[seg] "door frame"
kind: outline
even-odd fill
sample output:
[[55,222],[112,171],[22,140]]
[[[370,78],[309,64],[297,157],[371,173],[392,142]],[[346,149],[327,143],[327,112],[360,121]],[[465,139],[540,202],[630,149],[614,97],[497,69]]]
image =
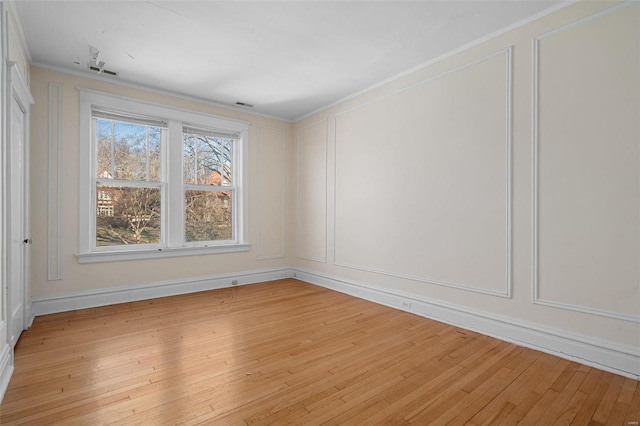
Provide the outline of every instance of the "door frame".
[[[23,234],[25,239],[30,239],[30,223],[29,219],[30,197],[30,138],[29,131],[30,105],[35,102],[21,74],[17,62],[7,61],[6,69],[7,83],[7,97],[5,101],[5,123],[6,127],[5,144],[3,155],[5,163],[3,169],[5,173],[2,180],[4,185],[3,196],[4,239],[3,243],[4,247],[6,271],[6,282],[2,289],[4,303],[3,310],[3,319],[7,325],[7,343],[13,347],[19,338],[18,335],[12,345],[11,338],[13,326],[10,313],[12,312],[11,301],[11,287],[8,281],[10,276],[9,271],[12,257],[9,230],[12,225],[8,207],[11,194],[10,168],[8,166],[11,138],[11,120],[12,103],[14,99],[24,113],[23,130],[23,203],[22,207],[23,215]],[[22,254],[23,318],[23,330],[27,329],[30,324],[29,286],[30,278],[30,244],[22,244]]]

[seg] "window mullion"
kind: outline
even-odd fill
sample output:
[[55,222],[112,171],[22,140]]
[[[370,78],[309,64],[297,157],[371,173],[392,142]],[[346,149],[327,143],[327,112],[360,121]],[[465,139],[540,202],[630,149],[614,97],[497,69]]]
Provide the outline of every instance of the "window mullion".
[[168,247],[184,247],[184,192],[183,183],[182,122],[171,120],[168,126],[168,139],[166,145],[166,176],[163,178],[166,183],[167,193],[165,197],[167,201],[166,210],[168,212],[167,223],[167,243]]
[[248,144],[248,131],[241,131],[239,139],[234,142],[234,148],[232,152],[232,162],[234,169],[232,170],[233,182],[238,189],[235,193],[234,208],[235,213],[233,215],[235,222],[241,226],[234,227],[235,234],[234,237],[238,242],[245,242],[249,240],[248,227],[249,220],[248,205],[249,200],[248,194],[249,170],[247,166],[249,161]]
[[111,121],[111,146],[110,169],[111,177],[114,178],[116,177],[115,156],[115,122]]
[[148,126],[146,129],[145,149],[146,151],[146,179],[147,181],[151,180],[150,177],[150,143],[149,139],[150,133],[150,129]]
[[[90,116],[81,116],[82,120],[80,125],[81,135],[88,137],[91,142],[90,144],[81,144],[80,153],[80,158],[88,154],[88,161],[81,161],[80,171],[82,176],[86,172],[87,179],[80,179],[81,208],[86,208],[88,212],[86,216],[81,214],[79,219],[80,223],[80,234],[79,247],[81,251],[89,252],[95,245],[96,213],[97,207],[95,202],[96,192],[95,177],[97,168],[96,151],[97,142],[95,137],[97,124]],[[85,103],[80,103],[85,107],[80,110],[86,113]],[[88,239],[82,238],[83,235],[89,235]],[[88,124],[89,128],[85,128]]]

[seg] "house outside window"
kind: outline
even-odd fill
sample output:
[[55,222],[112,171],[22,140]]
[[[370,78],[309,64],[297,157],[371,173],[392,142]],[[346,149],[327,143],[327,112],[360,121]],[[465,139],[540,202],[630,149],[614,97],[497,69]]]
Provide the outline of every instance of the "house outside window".
[[81,109],[81,174],[87,178],[82,180],[80,196],[80,235],[78,259],[81,263],[239,251],[248,251],[247,169],[248,123],[152,104],[92,91],[80,89]]

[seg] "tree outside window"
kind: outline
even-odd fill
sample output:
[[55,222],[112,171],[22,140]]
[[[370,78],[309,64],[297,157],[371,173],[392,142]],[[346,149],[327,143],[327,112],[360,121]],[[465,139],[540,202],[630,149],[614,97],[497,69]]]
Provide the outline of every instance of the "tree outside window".
[[98,262],[248,251],[248,194],[247,185],[248,139],[249,123],[84,89],[80,89],[80,132],[82,136],[80,150],[80,171],[83,178],[80,182],[79,252],[77,256],[81,263]]
[[96,245],[101,246],[140,244],[158,244],[161,240],[161,189],[159,185],[161,181],[161,152],[162,128],[138,123],[102,118],[95,118],[97,162],[96,170],[97,174],[96,189],[97,198]]
[[185,186],[185,241],[199,241],[228,240],[233,239],[232,212],[234,189],[232,185],[233,168],[233,140],[225,135],[220,135],[210,131],[185,127],[183,131],[183,178]]

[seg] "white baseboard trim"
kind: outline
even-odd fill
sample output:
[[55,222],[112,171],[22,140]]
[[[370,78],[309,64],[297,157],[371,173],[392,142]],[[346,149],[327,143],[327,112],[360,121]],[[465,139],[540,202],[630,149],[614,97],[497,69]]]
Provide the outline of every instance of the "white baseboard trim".
[[2,401],[12,375],[14,370],[13,361],[13,352],[10,345],[5,343],[0,355],[0,402]]
[[33,323],[34,317],[32,307],[33,302],[30,298],[27,304],[26,303],[25,312],[25,319],[24,330],[26,330],[31,327],[32,323]]
[[[232,287],[232,281],[237,280],[239,285],[275,280],[294,276],[300,280],[439,321],[588,365],[640,381],[640,349],[619,345],[558,329],[479,311],[441,301],[423,298],[413,294],[377,288],[373,286],[300,268],[283,267],[151,283],[93,290],[32,298],[27,317],[32,320],[34,316],[135,301],[215,289]],[[10,352],[8,344],[0,355],[0,396],[4,392],[13,371]]]
[[441,301],[426,299],[413,294],[379,288],[361,283],[300,268],[293,268],[293,276],[303,281],[387,306],[409,312],[496,338],[574,361],[640,381],[640,349],[624,346],[553,328],[479,311]]
[[266,281],[271,281],[292,276],[292,270],[288,267],[283,267],[224,274],[142,284],[92,290],[47,296],[35,297],[31,299],[29,318],[36,316],[87,308],[109,305],[203,291],[208,290],[233,287],[232,281],[237,281],[237,285],[243,285]]

